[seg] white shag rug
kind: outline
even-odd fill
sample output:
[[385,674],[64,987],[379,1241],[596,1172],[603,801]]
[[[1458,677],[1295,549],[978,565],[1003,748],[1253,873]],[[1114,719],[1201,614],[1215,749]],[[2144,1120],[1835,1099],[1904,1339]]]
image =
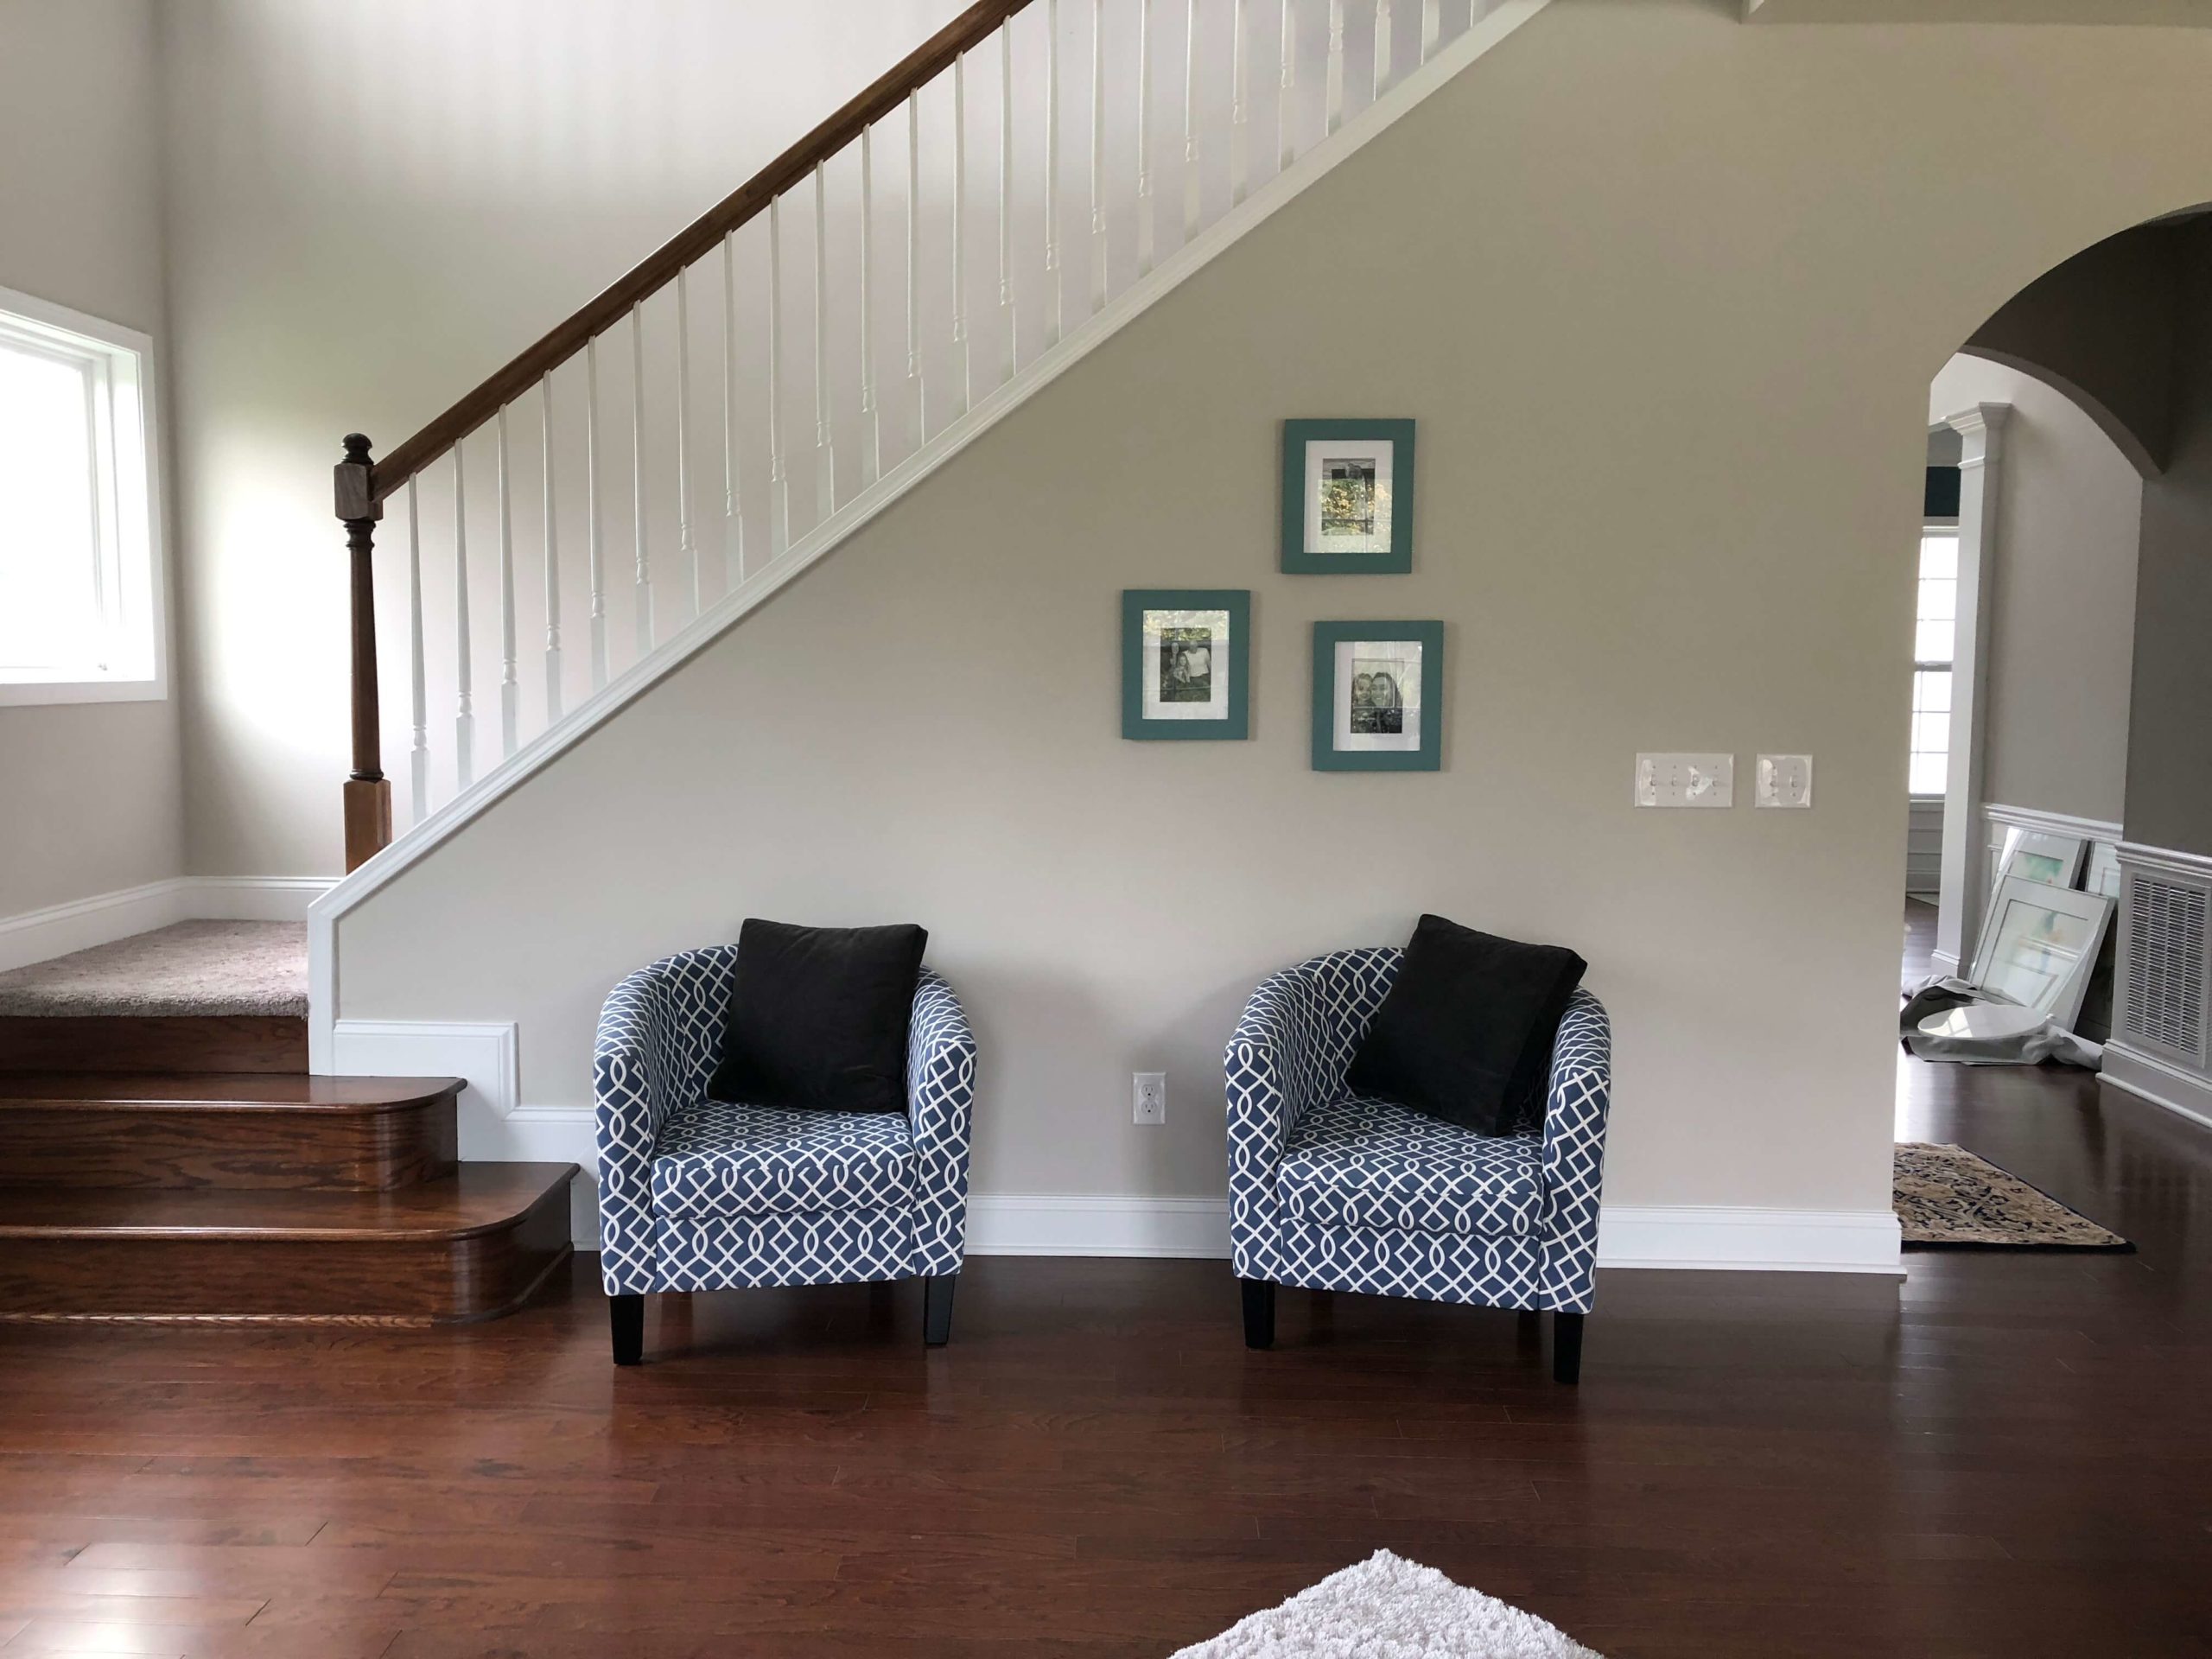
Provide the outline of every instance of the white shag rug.
[[1273,1609],[1250,1615],[1219,1637],[1182,1649],[1173,1659],[1602,1659],[1541,1618],[1452,1580],[1442,1573],[1382,1549],[1366,1560],[1339,1571]]

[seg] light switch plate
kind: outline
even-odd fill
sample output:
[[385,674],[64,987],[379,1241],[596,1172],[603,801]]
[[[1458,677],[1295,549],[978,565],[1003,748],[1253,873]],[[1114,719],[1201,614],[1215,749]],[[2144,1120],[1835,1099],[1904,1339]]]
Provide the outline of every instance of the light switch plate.
[[1755,801],[1757,808],[1808,808],[1811,807],[1813,760],[1810,755],[1761,754],[1758,757]]
[[1726,809],[1732,806],[1733,757],[1732,753],[1639,753],[1637,757],[1633,798],[1637,807],[1698,808]]

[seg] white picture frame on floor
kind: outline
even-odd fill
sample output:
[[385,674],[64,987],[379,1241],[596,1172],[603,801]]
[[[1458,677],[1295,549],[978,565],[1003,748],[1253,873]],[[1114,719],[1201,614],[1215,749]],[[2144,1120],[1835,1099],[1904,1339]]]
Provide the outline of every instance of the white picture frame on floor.
[[2006,829],[1993,891],[2000,890],[2006,880],[2018,878],[2059,888],[2073,888],[2078,885],[2088,848],[2087,839],[2012,825]]
[[2068,1031],[2073,1029],[2097,962],[2115,903],[2101,895],[2059,887],[2018,875],[2001,883],[1986,919],[1969,978],[1974,985],[2041,1013]]

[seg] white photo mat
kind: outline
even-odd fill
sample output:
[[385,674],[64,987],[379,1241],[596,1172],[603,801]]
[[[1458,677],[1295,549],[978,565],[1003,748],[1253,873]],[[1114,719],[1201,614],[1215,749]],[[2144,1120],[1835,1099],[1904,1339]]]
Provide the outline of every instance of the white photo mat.
[[[1303,548],[1307,554],[1385,554],[1392,551],[1392,480],[1395,445],[1390,439],[1310,439],[1305,446]],[[1325,470],[1332,463],[1348,462],[1372,467],[1373,480],[1370,517],[1372,528],[1363,533],[1323,528]]]
[[[1424,646],[1421,640],[1395,639],[1370,641],[1339,640],[1334,646],[1332,747],[1339,752],[1415,752],[1421,745],[1421,691]],[[1357,721],[1356,691],[1366,694],[1360,701],[1369,718]],[[1390,683],[1386,692],[1376,692],[1376,676],[1388,675]],[[1400,728],[1395,732],[1383,728],[1394,724]]]
[[[1146,609],[1142,618],[1141,712],[1147,721],[1224,721],[1230,718],[1230,691],[1234,664],[1232,653],[1242,646],[1231,635],[1230,613],[1225,610],[1182,610]],[[1185,701],[1170,695],[1178,657],[1183,658],[1179,672],[1191,677],[1203,671],[1206,696]],[[1174,640],[1173,633],[1184,630],[1205,630],[1205,642]]]

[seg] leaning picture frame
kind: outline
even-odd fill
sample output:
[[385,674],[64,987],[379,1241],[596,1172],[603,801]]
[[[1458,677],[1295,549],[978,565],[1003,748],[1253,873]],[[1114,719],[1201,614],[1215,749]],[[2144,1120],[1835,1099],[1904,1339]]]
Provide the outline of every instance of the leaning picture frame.
[[1132,589],[1122,593],[1122,737],[1136,741],[1238,741],[1249,737],[1249,669],[1251,639],[1249,590]]
[[2073,1030],[2092,978],[2115,905],[2113,899],[2014,876],[2003,882],[1989,907],[1971,967],[1970,983],[2042,1013],[2065,1029]]
[[1387,419],[1289,419],[1282,423],[1281,569],[1287,574],[1406,574],[1412,569],[1415,423],[1410,418]]
[[1440,771],[1443,710],[1443,623],[1438,620],[1417,621],[1325,621],[1313,624],[1312,766],[1317,771]]
[[2031,829],[2015,824],[2006,826],[1994,887],[2000,887],[2005,880],[2016,877],[2060,888],[2073,888],[2078,884],[2088,848],[2087,838]]

